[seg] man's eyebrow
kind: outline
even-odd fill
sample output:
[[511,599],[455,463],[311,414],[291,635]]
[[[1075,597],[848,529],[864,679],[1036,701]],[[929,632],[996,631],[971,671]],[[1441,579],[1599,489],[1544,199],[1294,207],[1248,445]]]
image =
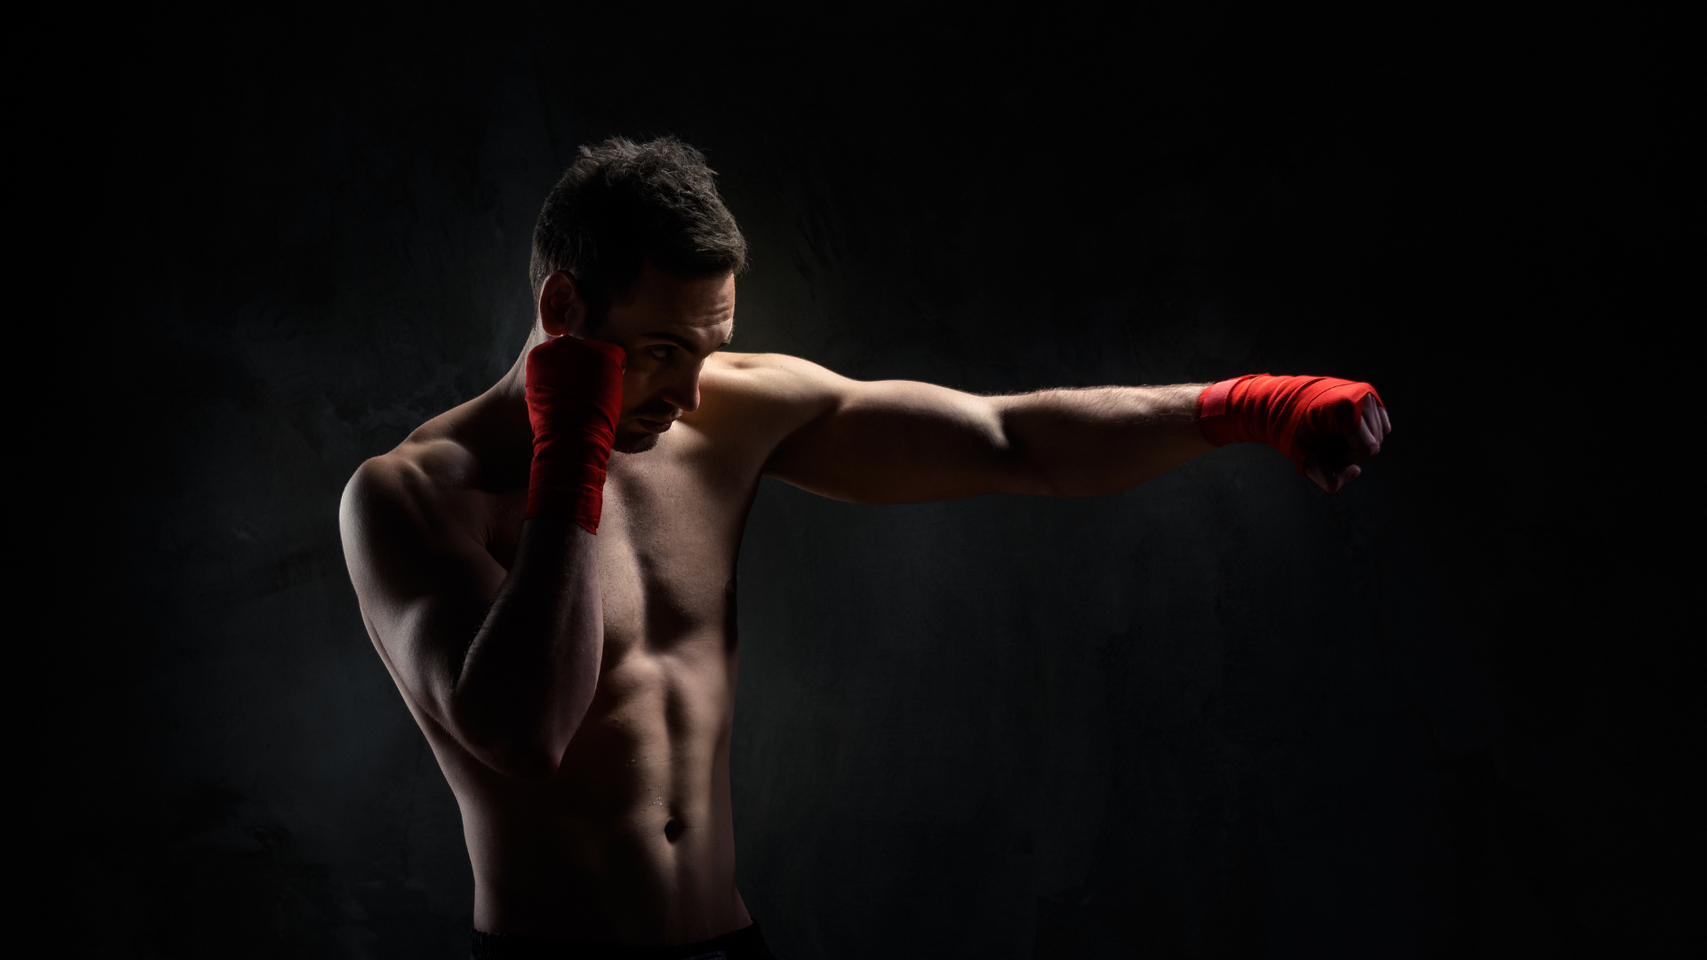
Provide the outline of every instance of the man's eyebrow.
[[[653,331],[641,335],[645,337],[667,340],[679,346],[687,352],[692,353],[697,351],[698,346],[686,338],[676,334],[665,331]],[[730,332],[717,346],[724,346],[732,342],[734,334],[734,328],[732,324]]]
[[682,336],[663,331],[656,331],[642,334],[643,337],[667,340],[679,346],[691,354],[697,350],[697,345]]

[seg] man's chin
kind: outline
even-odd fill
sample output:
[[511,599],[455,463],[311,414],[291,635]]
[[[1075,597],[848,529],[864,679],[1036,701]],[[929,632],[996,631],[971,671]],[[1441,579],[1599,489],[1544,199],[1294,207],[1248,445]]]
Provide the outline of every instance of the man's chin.
[[640,432],[619,434],[615,439],[612,445],[614,451],[625,453],[639,453],[648,451],[657,445],[660,435],[652,432],[640,431]]

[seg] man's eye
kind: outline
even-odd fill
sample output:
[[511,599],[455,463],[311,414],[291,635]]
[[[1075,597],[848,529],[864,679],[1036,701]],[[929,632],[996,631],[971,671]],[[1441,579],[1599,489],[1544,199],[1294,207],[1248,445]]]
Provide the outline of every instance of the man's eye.
[[659,345],[648,348],[653,357],[659,360],[668,360],[674,348],[668,345]]

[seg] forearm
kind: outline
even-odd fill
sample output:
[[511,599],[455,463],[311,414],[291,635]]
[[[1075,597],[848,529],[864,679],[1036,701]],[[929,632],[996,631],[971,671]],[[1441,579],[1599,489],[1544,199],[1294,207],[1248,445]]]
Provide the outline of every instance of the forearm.
[[624,350],[617,346],[564,335],[548,339],[529,350],[525,366],[525,402],[533,449],[525,516],[516,555],[492,605],[459,664],[450,707],[458,725],[489,755],[492,766],[524,777],[550,776],[592,701],[602,656],[603,632],[596,545],[607,465],[622,402]]
[[527,778],[551,774],[591,701],[602,657],[603,632],[594,535],[567,519],[535,518],[524,521],[515,563],[462,660],[448,710],[461,734],[491,766]]
[[1197,420],[1197,400],[1206,384],[1052,390],[997,399],[1002,431],[1016,466],[1016,492],[1058,496],[1096,496],[1123,490],[1155,477],[1215,448],[1203,438]]

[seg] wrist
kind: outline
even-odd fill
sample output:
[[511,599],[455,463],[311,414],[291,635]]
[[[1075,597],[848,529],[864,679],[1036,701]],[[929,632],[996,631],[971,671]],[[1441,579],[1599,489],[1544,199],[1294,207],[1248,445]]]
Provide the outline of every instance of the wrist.
[[595,534],[602,511],[602,488],[621,404],[623,350],[615,345],[560,336],[536,347],[528,354],[526,388],[527,405],[534,436],[534,455],[531,469],[526,517],[569,519]]
[[1260,442],[1261,438],[1253,436],[1236,408],[1242,396],[1236,397],[1235,392],[1252,380],[1270,375],[1264,374],[1253,374],[1222,380],[1204,387],[1197,400],[1197,416],[1200,430],[1205,440],[1217,447],[1244,442]]

